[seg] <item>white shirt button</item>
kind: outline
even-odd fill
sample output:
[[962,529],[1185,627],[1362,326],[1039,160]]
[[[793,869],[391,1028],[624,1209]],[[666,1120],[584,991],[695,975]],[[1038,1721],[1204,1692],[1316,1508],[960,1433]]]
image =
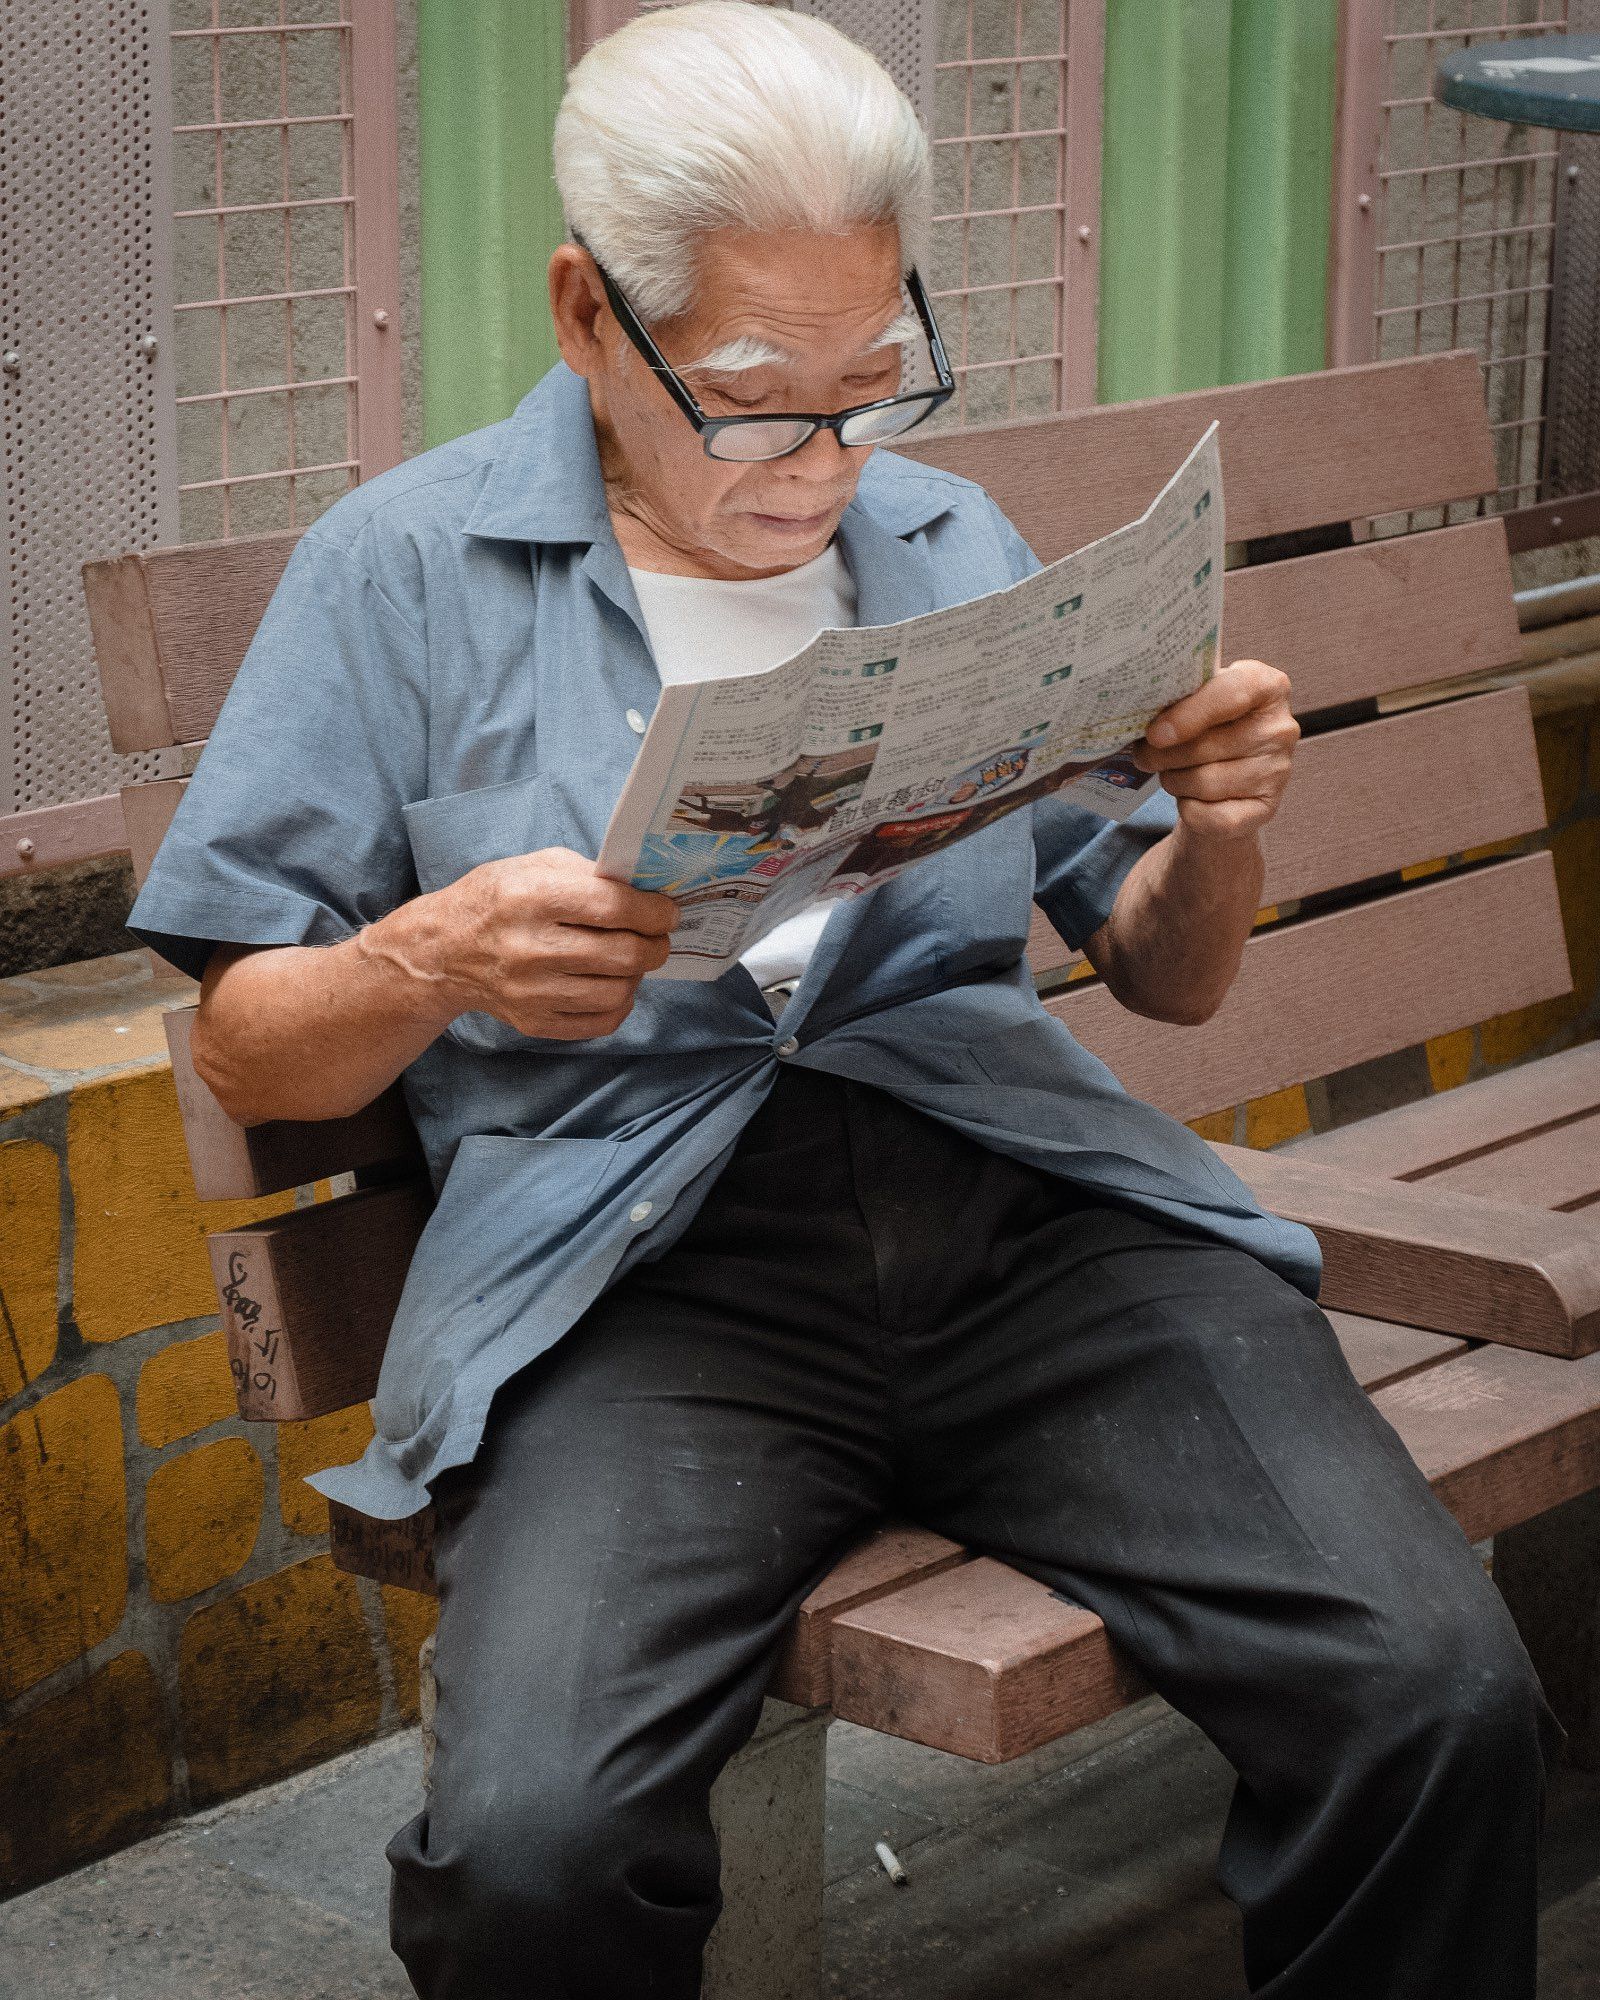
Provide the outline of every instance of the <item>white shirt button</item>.
[[653,1211],[653,1202],[645,1200],[635,1204],[630,1211],[630,1220],[636,1223],[643,1223]]
[[791,1037],[785,1039],[777,1045],[777,1054],[782,1057],[791,1057],[798,1052],[800,1045],[798,1039]]
[[637,709],[630,708],[626,712],[626,720],[631,729],[636,733],[643,734],[646,728],[646,720]]

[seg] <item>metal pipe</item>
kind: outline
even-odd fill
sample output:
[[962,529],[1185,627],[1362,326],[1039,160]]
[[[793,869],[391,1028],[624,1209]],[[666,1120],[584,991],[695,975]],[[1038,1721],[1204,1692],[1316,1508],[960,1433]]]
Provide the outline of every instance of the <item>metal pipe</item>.
[[[1519,625],[1524,630],[1551,625],[1564,620],[1578,620],[1600,611],[1600,573],[1524,589],[1514,593]],[[1576,647],[1563,647],[1561,651],[1573,651]]]

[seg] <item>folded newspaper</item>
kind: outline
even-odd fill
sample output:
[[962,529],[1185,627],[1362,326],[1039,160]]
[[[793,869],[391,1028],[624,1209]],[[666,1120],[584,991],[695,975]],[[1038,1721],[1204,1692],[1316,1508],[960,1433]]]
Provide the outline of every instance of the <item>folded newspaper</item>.
[[682,914],[660,977],[714,980],[772,928],[823,898],[860,894],[1049,792],[1115,821],[1123,819],[1160,783],[1126,756],[1156,713],[1209,680],[1218,662],[1225,552],[1220,457],[1214,421],[1142,515],[1014,584],[954,606],[888,625],[823,630],[791,658],[756,672],[664,687],[597,858],[601,874],[673,896]]

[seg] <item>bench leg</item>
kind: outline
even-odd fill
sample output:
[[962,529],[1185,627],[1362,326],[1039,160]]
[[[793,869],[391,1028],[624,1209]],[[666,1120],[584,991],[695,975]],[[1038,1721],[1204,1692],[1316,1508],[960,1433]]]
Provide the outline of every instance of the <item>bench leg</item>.
[[768,1696],[753,1736],[722,1770],[711,1791],[711,1813],[722,1851],[723,1911],[705,1946],[703,2000],[819,2000],[822,1988],[823,1845],[826,1734],[832,1711],[795,1705]]
[[1569,1733],[1568,1761],[1585,1770],[1600,1769],[1600,1490],[1575,1498],[1493,1538],[1493,1576],[1511,1610],[1552,1708]]
[[[705,1949],[702,2000],[820,2000],[822,1983],[823,1841],[827,1708],[806,1708],[767,1696],[754,1734],[722,1770],[711,1791],[710,1808],[722,1855],[723,1910]],[[434,1634],[428,1634],[419,1652],[423,1785],[429,1790],[434,1742]]]
[[419,1699],[423,1765],[423,1785],[425,1794],[431,1790],[431,1768],[436,1739],[434,1725],[437,1689],[433,1671],[436,1631],[430,1631],[421,1644],[419,1652]]

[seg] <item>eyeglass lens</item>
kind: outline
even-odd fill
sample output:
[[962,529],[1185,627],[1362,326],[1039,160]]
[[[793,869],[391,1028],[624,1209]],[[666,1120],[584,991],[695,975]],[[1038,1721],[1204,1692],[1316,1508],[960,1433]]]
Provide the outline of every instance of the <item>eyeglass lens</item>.
[[[786,454],[807,440],[815,426],[791,418],[733,424],[713,435],[709,441],[715,458],[757,461]],[[850,417],[840,428],[840,442],[846,445],[867,445],[904,432],[926,417],[937,399],[930,395]]]

